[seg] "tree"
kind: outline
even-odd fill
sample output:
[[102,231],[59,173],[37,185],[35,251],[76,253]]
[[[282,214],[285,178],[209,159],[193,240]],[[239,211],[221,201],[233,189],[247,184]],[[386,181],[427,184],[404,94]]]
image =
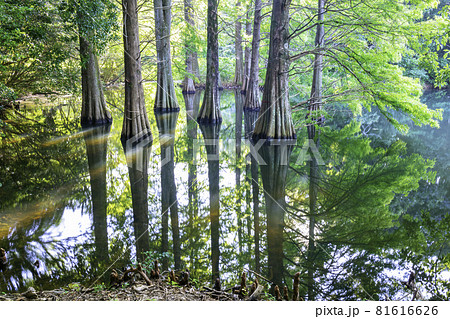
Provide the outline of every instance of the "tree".
[[146,111],[142,81],[140,45],[139,38],[138,9],[136,0],[122,0],[123,16],[124,61],[125,73],[125,97],[124,118],[121,138],[123,142],[134,137],[141,139],[151,138],[152,135]]
[[172,75],[170,45],[171,23],[171,0],[154,0],[155,22],[156,47],[157,55],[157,82],[156,95],[154,109],[158,112],[170,112],[179,111],[179,107],[177,102]]
[[62,12],[63,19],[70,23],[71,28],[75,29],[79,38],[81,67],[82,97],[82,101],[81,122],[82,126],[99,125],[112,122],[112,117],[107,107],[103,92],[98,61],[98,54],[104,50],[107,44],[112,38],[115,27],[116,15],[116,9],[110,0],[97,0],[93,1],[81,0],[77,1],[73,0],[68,0],[60,5]]
[[235,8],[238,13],[237,19],[235,21],[235,72],[234,83],[242,85],[244,81],[244,70],[242,44],[242,35],[241,33],[242,29],[242,25],[241,23],[242,17],[239,13],[241,6],[241,1],[237,0]]
[[219,68],[218,45],[218,22],[217,18],[218,14],[218,0],[208,0],[207,37],[207,72],[205,92],[201,108],[200,109],[197,120],[201,123],[221,123],[222,119],[219,107],[219,94],[218,90],[219,80]]
[[195,84],[193,78],[199,76],[198,63],[197,53],[193,41],[195,37],[194,9],[192,4],[192,0],[184,0],[184,14],[186,26],[185,46],[186,52],[186,74],[183,83],[183,93],[191,94],[195,93]]
[[291,115],[291,108],[289,102],[289,91],[288,82],[289,60],[288,44],[289,26],[289,12],[290,0],[274,0],[271,20],[270,35],[269,56],[261,106],[260,115],[255,125],[255,129],[253,133],[253,139],[282,139],[284,140],[296,138]]
[[259,111],[260,107],[259,80],[259,54],[260,38],[261,16],[261,12],[262,4],[261,0],[255,0],[255,9],[253,31],[252,49],[251,54],[250,73],[246,91],[244,106],[244,110],[252,110]]

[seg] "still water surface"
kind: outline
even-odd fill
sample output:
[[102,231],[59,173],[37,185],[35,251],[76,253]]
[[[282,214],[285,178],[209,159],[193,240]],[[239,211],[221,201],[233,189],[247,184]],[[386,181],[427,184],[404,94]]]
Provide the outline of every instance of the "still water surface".
[[399,281],[407,279],[411,270],[416,271],[424,296],[440,300],[449,298],[448,280],[450,224],[449,139],[450,97],[443,91],[427,92],[422,99],[430,108],[443,108],[444,116],[440,128],[414,127],[404,136],[399,133],[376,112],[353,116],[337,104],[329,108],[332,117],[321,131],[318,152],[308,152],[306,128],[302,124],[303,114],[295,113],[299,137],[295,145],[258,146],[252,154],[248,138],[258,114],[242,112],[242,95],[231,91],[223,91],[221,98],[223,122],[220,126],[199,126],[195,121],[202,93],[178,98],[178,102],[185,105],[179,113],[149,115],[154,140],[123,146],[120,141],[123,101],[120,91],[107,91],[107,99],[115,119],[112,126],[80,130],[78,117],[80,108],[78,99],[60,99],[49,102],[29,104],[19,112],[4,110],[1,114],[2,121],[0,199],[0,246],[6,250],[8,262],[1,274],[0,291],[21,291],[31,285],[40,289],[56,288],[71,282],[80,282],[87,285],[107,282],[110,268],[122,269],[139,261],[145,265],[157,258],[165,269],[188,269],[199,284],[209,284],[218,276],[227,287],[238,285],[240,272],[249,269],[291,289],[294,273],[300,272],[302,296],[307,299],[409,299],[408,291]]

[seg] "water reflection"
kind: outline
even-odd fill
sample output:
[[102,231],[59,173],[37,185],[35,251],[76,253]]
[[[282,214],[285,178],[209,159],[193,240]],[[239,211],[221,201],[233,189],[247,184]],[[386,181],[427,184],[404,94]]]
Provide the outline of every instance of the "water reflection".
[[[169,113],[155,113],[156,120],[159,132],[159,139],[161,147],[161,184],[162,222],[162,236],[161,253],[167,253],[169,248],[168,233],[169,228],[168,226],[169,210],[170,214],[173,246],[174,263],[175,269],[181,269],[181,253],[180,234],[178,216],[178,210],[177,191],[175,182],[174,163],[174,150],[175,132],[178,116],[178,112],[173,112]],[[168,269],[168,257],[162,259],[162,265],[163,269]]]
[[106,265],[109,261],[109,254],[107,216],[107,191],[106,166],[108,139],[111,127],[109,124],[92,128],[86,131],[84,135],[89,168],[90,182],[92,198],[92,209],[95,244],[95,268],[99,268],[101,264]]
[[[125,164],[120,141],[120,126],[100,127],[81,133],[67,122],[67,113],[49,111],[32,114],[44,127],[8,114],[6,118],[15,120],[2,143],[0,162],[1,179],[0,246],[6,249],[9,262],[2,275],[1,290],[23,289],[31,283],[37,287],[56,287],[66,282],[88,280],[122,254],[121,267],[134,263],[134,245],[137,261],[144,261],[146,251],[165,253],[164,268],[188,268],[193,278],[198,278],[203,284],[220,277],[224,287],[235,286],[244,267],[266,276],[279,286],[291,286],[293,273],[300,272],[300,295],[309,299],[380,299],[384,294],[393,297],[405,291],[393,273],[398,270],[407,275],[414,267],[424,285],[437,284],[440,290],[435,298],[445,296],[445,284],[432,278],[428,258],[435,258],[443,269],[449,248],[448,186],[448,151],[442,141],[448,140],[449,128],[444,122],[439,130],[427,128],[414,129],[406,136],[399,136],[385,123],[371,113],[356,121],[343,117],[320,128],[321,140],[319,151],[326,165],[300,160],[308,136],[306,129],[301,133],[296,147],[285,145],[262,146],[256,156],[241,139],[250,137],[258,114],[254,112],[242,112],[240,95],[224,91],[222,96],[223,126],[199,125],[195,122],[201,94],[184,96],[186,108],[178,113],[151,116],[153,131],[158,130],[161,147],[151,156],[151,141],[136,140],[123,145],[126,155]],[[200,130],[207,154],[195,157],[195,145]],[[413,153],[420,153],[435,160],[436,180],[430,170],[432,163]],[[74,235],[67,235],[69,227],[78,230]],[[258,156],[268,165],[258,165]],[[39,269],[32,264],[40,259]],[[232,148],[226,143],[235,140]],[[117,109],[114,117],[122,116]],[[312,160],[317,160],[308,150]]]
[[148,227],[149,227],[148,204],[148,173],[149,157],[151,152],[152,140],[147,138],[138,142],[129,140],[123,144],[125,154],[128,168],[132,199],[134,233],[136,249],[136,256],[138,261],[141,262],[145,259],[145,252],[150,251],[150,247]]
[[200,128],[202,133],[208,158],[208,179],[209,183],[210,217],[211,250],[212,283],[216,283],[216,279],[220,278],[219,267],[220,250],[219,246],[220,230],[220,210],[219,187],[219,180],[220,176],[219,165],[219,135],[221,123],[217,124],[200,124]]

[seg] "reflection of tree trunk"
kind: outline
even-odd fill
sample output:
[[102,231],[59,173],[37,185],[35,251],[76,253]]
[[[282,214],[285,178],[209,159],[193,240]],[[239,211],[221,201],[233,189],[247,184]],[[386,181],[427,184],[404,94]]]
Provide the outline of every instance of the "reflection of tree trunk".
[[220,256],[219,243],[220,232],[219,215],[220,212],[219,193],[219,139],[220,124],[218,125],[199,125],[205,141],[205,145],[208,156],[208,175],[209,183],[210,205],[211,240],[212,279],[212,283],[215,283],[216,278],[219,278],[219,260]]
[[[173,241],[173,250],[175,266],[175,269],[181,269],[181,248],[178,218],[178,207],[174,169],[174,147],[175,131],[178,113],[168,113],[164,114],[155,114],[159,132],[159,136],[161,147],[161,184],[162,216],[167,216],[170,209],[170,213]],[[165,263],[163,258],[163,268],[167,269]]]
[[252,49],[250,67],[250,73],[248,82],[247,86],[247,90],[244,105],[244,109],[255,110],[260,110],[259,78],[259,54],[260,36],[261,16],[261,12],[262,4],[261,0],[255,0],[255,9],[253,31]]
[[155,24],[156,49],[157,53],[157,84],[155,102],[154,107],[155,111],[162,112],[168,112],[179,111],[172,75],[171,58],[170,45],[171,23],[171,9],[172,7],[171,0],[154,0]]
[[242,97],[240,92],[234,91],[235,101],[235,149],[236,153],[235,174],[236,190],[238,195],[236,199],[236,207],[238,230],[238,235],[239,253],[242,254],[243,238],[243,228],[241,204],[241,198],[240,194],[241,184],[240,178],[241,174],[240,164],[241,160],[241,150],[242,128],[242,120],[243,116],[242,103]]
[[186,231],[188,240],[191,247],[189,250],[189,258],[191,262],[192,270],[197,263],[198,257],[197,249],[194,247],[198,239],[198,235],[194,231],[196,224],[198,221],[198,197],[197,174],[197,167],[195,162],[194,143],[197,139],[197,124],[196,120],[200,99],[200,92],[198,91],[195,95],[189,94],[183,94],[185,102],[187,125],[188,147],[189,160],[188,167],[188,226]]
[[218,20],[217,16],[218,4],[218,0],[208,0],[207,43],[207,76],[204,96],[202,105],[198,115],[198,121],[202,123],[220,123],[222,119],[219,107],[219,94],[218,90],[219,86],[219,68],[218,45]]
[[106,264],[109,258],[108,253],[107,215],[107,194],[106,171],[106,162],[108,138],[111,126],[105,125],[93,128],[87,131],[84,136],[86,145],[86,150],[88,159],[92,200],[93,223],[95,239],[96,264],[97,268],[101,263]]
[[291,114],[291,108],[289,102],[288,82],[289,62],[288,37],[289,31],[289,12],[290,0],[274,0],[271,21],[269,54],[268,63],[261,106],[260,115],[255,125],[255,129],[253,135],[254,139],[295,139],[296,135],[294,129]]
[[139,262],[143,261],[145,257],[143,253],[150,250],[148,228],[149,224],[148,211],[148,197],[147,193],[148,187],[148,170],[149,156],[151,149],[152,140],[148,139],[142,141],[135,146],[128,142],[123,144],[126,156],[129,173],[132,197],[133,215],[134,222],[133,222],[136,244],[136,255]]
[[91,43],[90,43],[82,36],[80,36],[81,75],[82,75],[82,101],[81,122],[82,126],[96,125],[108,123],[112,123],[112,117],[107,107],[103,92],[99,69],[98,60]]
[[[259,188],[258,165],[257,161],[251,153],[247,155],[250,157],[250,174],[252,191],[253,207],[254,236],[255,246],[255,271],[259,273],[260,271],[260,232],[259,209]],[[246,140],[250,139],[253,131],[255,122],[258,116],[257,112],[244,112],[245,116],[245,134]]]
[[125,97],[124,118],[121,139],[125,141],[133,137],[137,136],[141,139],[151,138],[151,131],[145,106],[144,94],[142,82],[140,45],[139,40],[138,9],[136,0],[122,0],[123,14],[123,21],[124,56],[125,78]]
[[[308,278],[308,300],[315,300],[314,281],[314,261],[316,253],[315,240],[315,232],[317,208],[318,184],[318,165],[315,158],[311,153],[310,170],[309,197],[309,237],[307,258]],[[311,89],[311,103],[309,107],[309,115],[313,123],[308,126],[308,137],[311,143],[315,143],[317,148],[319,147],[319,132],[316,130],[315,123],[318,122],[319,126],[321,122],[316,113],[320,111],[322,107],[322,73],[323,57],[321,53],[316,53],[314,63],[313,81]],[[315,45],[317,47],[322,47],[324,42],[324,27],[321,23],[324,18],[324,0],[318,0],[318,23],[316,32]]]
[[289,157],[292,151],[292,146],[284,144],[282,145],[263,145],[259,151],[260,155],[267,165],[260,165],[265,197],[266,206],[267,224],[268,254],[268,258],[269,276],[275,285],[282,286],[283,276],[283,237],[285,204],[285,188]]

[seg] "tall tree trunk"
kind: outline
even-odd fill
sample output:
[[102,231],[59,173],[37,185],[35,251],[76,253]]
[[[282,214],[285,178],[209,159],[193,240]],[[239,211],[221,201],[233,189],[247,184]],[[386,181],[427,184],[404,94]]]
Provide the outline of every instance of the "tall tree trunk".
[[102,126],[93,128],[87,131],[84,136],[88,161],[92,199],[93,226],[94,230],[95,242],[96,263],[97,267],[101,268],[109,262],[108,245],[107,218],[107,193],[106,170],[107,146],[111,125],[104,125]]
[[265,197],[266,206],[267,224],[268,258],[268,263],[269,277],[272,281],[274,285],[282,286],[283,282],[283,257],[284,259],[283,247],[284,217],[286,208],[285,197],[285,189],[289,158],[292,151],[292,146],[287,144],[277,145],[266,145],[261,146],[259,152],[262,158],[267,165],[260,165]]
[[[187,35],[185,39],[186,61],[186,74],[183,82],[183,86],[182,93],[193,94],[195,93],[195,85],[193,77],[194,71],[195,63],[194,59],[197,59],[195,48],[192,42],[194,37],[195,29],[195,21],[194,23],[192,0],[184,0],[184,14],[186,25],[187,31]],[[197,69],[198,67],[198,60],[197,62]]]
[[[245,49],[244,74],[243,81],[242,85],[241,90],[242,93],[246,93],[248,89],[248,84],[250,76],[251,58],[251,46],[247,41],[246,43]],[[247,38],[249,38],[252,32],[250,19],[249,20],[249,15],[251,3],[249,3],[246,15],[247,20],[246,25],[246,34]]]
[[[315,300],[314,277],[314,260],[316,255],[315,240],[315,233],[317,209],[318,185],[318,165],[314,156],[311,156],[310,166],[309,203],[309,212],[310,216],[309,229],[309,238],[307,258],[308,267],[308,300]],[[322,108],[322,102],[323,56],[321,52],[315,54],[313,77],[311,92],[311,96],[308,116],[312,119],[312,124],[308,126],[308,138],[319,148],[319,133],[316,129],[315,125],[317,122],[320,126],[321,120],[319,113]],[[324,42],[324,28],[323,24],[324,16],[324,4],[325,0],[318,0],[318,23],[316,32],[315,43],[315,47],[322,47]]]
[[[260,229],[259,206],[259,183],[258,164],[256,158],[250,153],[247,155],[250,159],[250,183],[252,191],[253,209],[253,215],[254,237],[255,247],[254,251],[255,261],[255,271],[260,273],[260,235],[261,231]],[[245,126],[245,134],[246,140],[250,140],[258,114],[255,112],[244,112],[245,118],[244,117]]]
[[207,43],[207,74],[205,90],[203,101],[198,117],[198,121],[201,123],[221,123],[222,119],[219,106],[219,94],[218,90],[219,82],[219,69],[218,46],[218,11],[218,0],[208,0]]
[[124,56],[125,78],[125,105],[124,118],[121,139],[124,141],[134,138],[141,140],[152,136],[145,106],[144,94],[142,82],[140,46],[139,39],[139,30],[137,8],[137,0],[122,0],[123,14],[123,20]]
[[157,112],[173,112],[179,111],[179,108],[175,92],[172,74],[170,46],[171,22],[171,0],[154,0],[155,24],[156,47],[157,55],[157,85],[154,109]]
[[112,122],[112,118],[107,106],[103,91],[99,70],[98,59],[95,53],[92,44],[87,41],[81,34],[79,38],[80,42],[81,72],[82,78],[82,99],[81,126],[100,125]]
[[289,102],[288,82],[289,60],[288,40],[289,24],[289,12],[290,0],[274,0],[271,21],[269,54],[268,63],[259,119],[255,125],[255,129],[253,135],[253,139],[295,139],[296,135],[294,129],[291,114],[291,110]]
[[161,186],[162,216],[166,215],[170,212],[171,226],[172,230],[173,250],[175,269],[181,269],[181,247],[179,227],[178,216],[178,203],[177,199],[174,166],[174,148],[175,132],[178,114],[179,113],[169,113],[167,114],[157,114],[155,115],[159,132],[159,138],[161,146]]
[[128,142],[123,144],[124,150],[126,156],[129,173],[130,183],[132,196],[133,218],[133,222],[135,238],[137,261],[142,262],[146,257],[144,253],[150,251],[150,246],[148,229],[149,225],[148,208],[148,170],[149,156],[151,149],[152,141],[148,139],[136,145],[136,144]]
[[239,13],[241,5],[241,2],[238,0],[236,4],[236,12],[238,12],[238,16],[235,22],[235,72],[234,83],[242,86],[244,77],[244,72],[242,44],[242,36],[241,32],[242,30],[242,26],[241,21],[242,17]]
[[255,9],[253,31],[252,49],[251,54],[250,72],[250,76],[248,82],[246,95],[244,105],[244,110],[252,110],[259,111],[260,109],[259,79],[259,56],[260,38],[261,16],[261,12],[262,4],[261,0],[255,0]]
[[[310,117],[312,122],[311,129],[307,132],[309,132],[309,139],[316,139],[316,133],[314,125],[316,122],[320,124],[321,120],[320,114],[318,114],[322,108],[322,90],[323,68],[323,56],[321,51],[315,54],[314,64],[313,79],[311,90],[311,96],[310,101],[309,112],[308,117]],[[316,48],[320,48],[323,47],[324,41],[324,28],[323,24],[324,16],[324,4],[325,0],[318,0],[318,23],[316,32],[315,43]]]
[[220,212],[219,189],[219,162],[218,158],[219,154],[219,138],[220,124],[215,125],[199,125],[202,132],[208,157],[208,174],[209,184],[210,206],[210,216],[211,238],[211,250],[212,272],[212,283],[214,284],[217,278],[220,278],[219,268],[220,248],[219,250],[220,227]]

